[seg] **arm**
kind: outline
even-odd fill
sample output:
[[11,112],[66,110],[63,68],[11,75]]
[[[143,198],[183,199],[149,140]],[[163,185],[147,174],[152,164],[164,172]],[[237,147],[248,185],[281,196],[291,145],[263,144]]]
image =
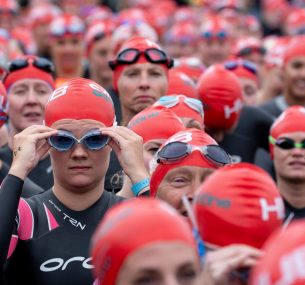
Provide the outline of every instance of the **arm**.
[[[17,209],[21,194],[24,180],[28,173],[35,167],[42,156],[46,154],[50,147],[45,139],[51,135],[55,134],[58,131],[44,126],[37,126],[33,125],[14,136],[13,147],[13,153],[14,155],[12,164],[8,174],[1,186],[0,193],[0,227],[1,231],[0,240],[0,264],[2,269],[7,256],[8,250],[14,248],[14,246],[10,247],[10,241],[14,228],[14,220],[17,213]],[[15,244],[18,237],[15,237],[12,240]]]

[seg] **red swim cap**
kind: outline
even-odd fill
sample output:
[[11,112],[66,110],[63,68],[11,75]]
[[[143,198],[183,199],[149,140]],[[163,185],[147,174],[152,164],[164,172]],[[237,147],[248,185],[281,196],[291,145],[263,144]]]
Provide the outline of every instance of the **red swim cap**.
[[3,125],[7,120],[7,109],[6,111],[7,105],[7,95],[6,90],[3,84],[0,81],[0,127],[4,126]]
[[141,199],[132,199],[121,204],[109,210],[98,227],[93,237],[91,247],[91,251],[95,268],[93,273],[98,280],[100,285],[107,284],[116,284],[116,280],[120,271],[124,266],[124,262],[128,257],[141,248],[150,244],[166,242],[171,243],[179,242],[191,247],[196,251],[196,246],[192,233],[188,224],[174,209],[163,202],[154,199],[145,198]]
[[[23,79],[38,79],[44,81],[49,84],[53,90],[55,86],[53,75],[50,68],[53,68],[52,63],[45,61],[44,64],[48,65],[44,71],[43,67],[39,68],[39,62],[41,58],[31,55],[27,55],[16,59],[11,62],[12,66],[16,60],[20,66],[21,61],[24,61],[25,63],[24,67],[17,68],[16,70],[10,72],[3,78],[3,83],[8,93],[9,93],[10,87],[16,82]],[[37,64],[34,62],[37,61]]]
[[77,120],[86,119],[96,120],[102,123],[107,127],[112,126],[115,122],[115,114],[112,99],[105,89],[93,81],[88,79],[76,78],[65,83],[54,91],[50,97],[45,109],[45,125],[50,126],[56,121],[64,119],[73,119]]
[[207,128],[217,130],[229,130],[238,121],[242,107],[242,88],[237,76],[230,71],[225,69],[222,65],[215,65],[208,68],[198,81],[198,88],[200,100],[201,100],[205,107],[205,118],[204,123]]
[[[218,167],[214,165],[202,155],[199,151],[196,150],[186,157],[176,162],[168,164],[157,163],[157,156],[154,157],[151,163],[151,168],[150,191],[151,196],[155,197],[158,189],[159,185],[169,171],[178,167],[183,166],[198,166],[204,168],[212,168],[214,169]],[[218,145],[216,141],[202,130],[194,129],[187,129],[177,133],[169,138],[160,148],[160,150],[169,143],[178,141],[179,142],[183,142],[191,145],[198,146],[214,145]]]
[[150,140],[157,139],[167,139],[171,136],[180,131],[185,129],[185,128],[181,120],[174,112],[167,108],[162,106],[150,106],[137,114],[129,121],[128,127],[143,138],[144,143]]
[[[305,132],[305,108],[301,106],[291,106],[284,111],[274,122],[271,127],[270,131],[270,135],[275,139],[279,138],[282,134],[284,134],[296,132]],[[274,145],[270,143],[269,145],[269,149],[272,156],[273,156],[274,150]]]
[[169,78],[168,89],[167,94],[171,95],[172,94],[182,94],[188,97],[198,99],[198,92],[197,87],[193,80],[186,74],[180,71],[178,71],[173,69],[169,71]]
[[287,47],[285,53],[284,51],[284,56],[283,63],[284,61],[284,66],[293,59],[297,57],[305,57],[305,40],[304,35],[300,36],[296,36],[292,39],[290,44]]
[[301,220],[292,223],[286,230],[279,230],[270,237],[264,246],[264,254],[252,271],[250,282],[251,285],[301,285],[305,284],[305,274],[304,270],[305,266],[305,222]]
[[273,180],[265,171],[254,165],[246,163],[240,163],[226,166],[216,171],[208,177],[200,187],[195,197],[193,209],[198,222],[199,232],[204,242],[219,246],[226,246],[232,244],[246,244],[257,248],[261,248],[265,241],[273,231],[281,226],[284,215],[284,206],[278,190]]

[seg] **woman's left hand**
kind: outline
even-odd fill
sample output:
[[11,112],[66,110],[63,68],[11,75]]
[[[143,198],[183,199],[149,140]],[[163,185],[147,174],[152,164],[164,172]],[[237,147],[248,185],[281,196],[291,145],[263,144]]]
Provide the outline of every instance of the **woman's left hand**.
[[148,172],[145,167],[143,155],[143,139],[133,131],[125,127],[121,126],[112,126],[114,127],[102,128],[100,130],[104,135],[108,135],[111,139],[109,145],[114,150],[121,165],[124,171],[130,178],[133,184],[145,178],[149,177]]

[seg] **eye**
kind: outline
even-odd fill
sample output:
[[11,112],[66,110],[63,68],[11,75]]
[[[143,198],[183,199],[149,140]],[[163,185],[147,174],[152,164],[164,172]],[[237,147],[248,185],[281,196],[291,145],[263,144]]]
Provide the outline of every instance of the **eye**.
[[[181,282],[190,282],[197,278],[197,270],[195,268],[191,267],[186,267],[188,268],[184,268],[181,270],[179,270],[178,275],[179,280],[183,281]],[[186,284],[188,283],[184,283]]]
[[182,175],[177,176],[173,177],[172,177],[170,181],[170,183],[172,186],[177,188],[184,187],[189,184],[190,184],[191,180],[190,178]]
[[146,150],[152,155],[153,155],[160,149],[157,147],[153,147]]
[[13,92],[12,93],[16,95],[23,95],[28,91],[24,88],[20,88],[13,90]]
[[159,279],[158,277],[154,275],[148,274],[149,275],[145,275],[137,277],[132,283],[135,285],[155,285],[160,284]]

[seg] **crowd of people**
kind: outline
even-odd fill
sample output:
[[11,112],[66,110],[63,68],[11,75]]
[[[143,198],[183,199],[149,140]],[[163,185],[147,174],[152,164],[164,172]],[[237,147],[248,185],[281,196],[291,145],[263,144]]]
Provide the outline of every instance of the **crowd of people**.
[[305,1],[271,0],[254,1],[222,0],[182,1],[164,0],[81,1],[75,0],[51,1],[28,1],[0,0],[0,263],[1,269],[0,284],[83,285],[292,285],[305,284],[305,133]]

